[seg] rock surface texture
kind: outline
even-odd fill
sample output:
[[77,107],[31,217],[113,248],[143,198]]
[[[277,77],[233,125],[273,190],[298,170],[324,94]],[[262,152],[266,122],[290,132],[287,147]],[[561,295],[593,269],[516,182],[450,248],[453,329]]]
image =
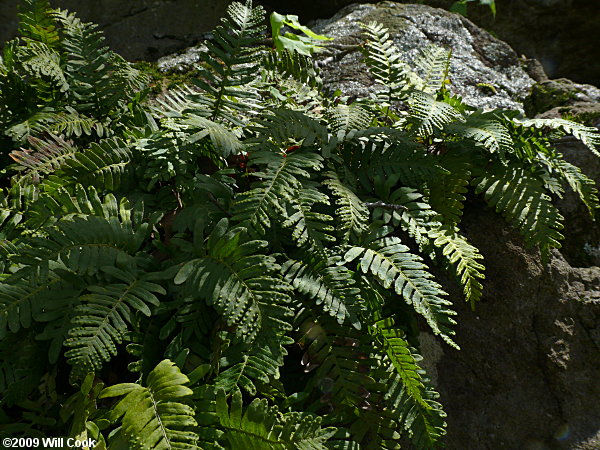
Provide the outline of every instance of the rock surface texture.
[[[554,251],[547,264],[542,263],[538,252],[526,249],[518,233],[510,229],[499,216],[477,201],[465,211],[463,227],[472,242],[479,247],[486,259],[487,270],[484,297],[474,312],[462,301],[459,289],[452,293],[458,313],[457,342],[463,350],[456,351],[438,343],[432,336],[424,335],[422,341],[427,366],[437,383],[448,418],[447,448],[452,450],[517,449],[568,449],[591,450],[600,448],[600,269],[600,236],[597,224],[593,223],[572,196],[566,195],[560,206],[566,219],[564,252]],[[355,45],[361,41],[358,23],[374,20],[384,23],[408,60],[413,59],[419,48],[431,42],[453,49],[452,88],[476,107],[505,107],[523,109],[521,102],[535,82],[526,74],[513,50],[464,18],[422,5],[403,5],[386,2],[377,5],[354,5],[346,7],[328,21],[316,21],[315,30],[336,37],[335,45],[321,59],[325,82],[349,95],[367,96],[372,86]],[[567,80],[546,80],[537,84],[528,100],[540,107],[532,113],[545,117],[593,110],[599,106],[599,90],[592,86],[575,84]],[[573,139],[564,139],[556,144],[569,160],[581,166],[588,175],[600,182],[600,161]],[[490,83],[497,89],[495,93],[478,87],[478,83]]]
[[335,89],[342,85],[344,95],[366,96],[372,83],[364,66],[358,45],[364,41],[359,23],[379,22],[390,30],[390,34],[408,62],[412,61],[422,48],[432,43],[452,50],[451,69],[452,90],[467,102],[481,108],[506,108],[523,110],[521,102],[535,82],[525,71],[515,52],[506,44],[480,29],[464,17],[424,5],[405,5],[392,2],[383,2],[376,5],[351,5],[344,8],[330,20],[318,20],[312,25],[315,31],[335,38],[335,43],[328,48],[328,52],[321,58],[320,63],[326,85]]

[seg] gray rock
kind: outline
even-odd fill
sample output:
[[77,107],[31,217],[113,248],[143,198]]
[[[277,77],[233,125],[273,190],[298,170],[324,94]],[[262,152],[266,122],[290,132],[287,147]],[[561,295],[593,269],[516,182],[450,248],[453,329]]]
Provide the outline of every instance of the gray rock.
[[[386,26],[407,62],[413,61],[420,49],[432,43],[452,50],[451,69],[451,89],[471,105],[484,109],[503,108],[522,110],[521,100],[526,96],[534,81],[524,70],[515,52],[506,44],[480,29],[467,19],[461,16],[423,5],[406,5],[390,2],[383,2],[376,5],[348,5],[329,20],[316,20],[312,26],[316,32],[334,37],[334,44],[328,48],[330,54],[321,61],[325,85],[334,88],[342,88],[344,95],[366,96],[373,83],[362,61],[362,56],[357,46],[363,41],[359,24],[375,21]],[[493,91],[486,84],[493,86]]]

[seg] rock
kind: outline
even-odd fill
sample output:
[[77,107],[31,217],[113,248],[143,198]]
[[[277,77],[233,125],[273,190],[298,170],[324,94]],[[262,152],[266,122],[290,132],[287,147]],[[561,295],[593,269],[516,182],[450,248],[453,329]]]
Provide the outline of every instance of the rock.
[[325,84],[335,89],[342,85],[345,95],[366,96],[373,83],[362,61],[363,57],[357,46],[364,41],[359,24],[376,21],[388,28],[404,59],[410,63],[419,53],[420,49],[432,43],[452,50],[450,75],[452,83],[451,89],[471,105],[484,109],[503,108],[522,110],[521,100],[526,96],[534,81],[524,70],[515,52],[506,44],[480,29],[467,19],[461,16],[423,5],[406,5],[390,2],[383,2],[376,5],[351,5],[343,9],[329,20],[316,20],[312,26],[317,33],[329,35],[335,39],[334,44],[328,48],[329,54],[321,62]]
[[[469,5],[469,15],[476,24],[495,32],[497,36],[508,43],[520,54],[540,60],[547,74],[552,78],[565,77],[579,82],[600,85],[600,48],[597,44],[600,40],[600,8],[597,0],[512,0],[508,1],[496,1],[497,13],[494,19],[486,8],[475,8]],[[435,3],[446,7],[455,0],[430,0],[426,3]]]
[[578,84],[564,78],[562,79],[541,81],[533,86],[531,91],[524,102],[525,111],[530,116],[534,116],[538,114],[543,113],[557,107],[574,106],[577,102],[581,107],[583,103],[587,103],[592,104],[600,102],[600,89],[592,85]]
[[[107,44],[115,51],[130,60],[154,60],[163,55],[174,52],[199,42],[202,38],[202,33],[212,30],[224,14],[226,7],[230,2],[226,0],[139,0],[132,1],[122,0],[99,0],[87,2],[76,0],[51,0],[51,6],[75,12],[83,21],[97,23],[105,33]],[[8,39],[13,36],[17,27],[16,1],[7,1],[0,4],[0,42]]]
[[[448,449],[597,449],[600,441],[600,385],[600,267],[573,268],[557,250],[553,252],[549,265],[542,266],[538,252],[525,250],[519,234],[508,229],[495,213],[482,206],[466,210],[463,226],[469,238],[483,252],[487,269],[484,297],[473,312],[465,302],[456,301],[454,306],[458,313],[457,342],[461,348],[459,352],[444,346],[441,359],[437,349],[433,356],[438,362],[436,369],[441,400],[448,415],[448,433],[446,444]],[[458,300],[459,290],[450,293]],[[430,360],[430,355],[425,352],[425,359]]]

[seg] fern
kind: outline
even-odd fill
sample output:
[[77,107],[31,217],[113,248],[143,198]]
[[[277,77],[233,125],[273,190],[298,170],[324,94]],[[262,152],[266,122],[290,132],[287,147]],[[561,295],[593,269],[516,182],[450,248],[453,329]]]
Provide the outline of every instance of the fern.
[[562,221],[563,217],[552,203],[550,198],[545,192],[541,181],[526,172],[518,166],[511,165],[507,166],[496,166],[493,172],[472,181],[476,186],[476,192],[481,192],[488,203],[498,211],[502,211],[508,221],[519,229],[528,244],[539,246],[544,255],[552,248],[560,248],[560,241],[563,237],[560,231],[563,227]]
[[[259,43],[264,26],[260,24],[264,19],[264,12],[261,7],[253,8],[251,1],[244,4],[234,2],[227,9],[226,17],[222,20],[222,24],[214,30],[214,42],[207,41],[209,53],[202,57],[204,62],[214,70],[200,68],[200,77],[193,82],[205,92],[202,96],[198,96],[197,100],[205,106],[208,117],[212,120],[223,119],[237,125],[243,125],[237,114],[243,112],[248,113],[259,106],[251,101],[258,99],[256,91],[251,85],[256,79]],[[233,99],[239,99],[244,100],[239,102]]]
[[112,420],[120,420],[122,424],[119,435],[123,436],[130,448],[168,449],[175,448],[199,448],[195,445],[199,437],[194,433],[186,429],[196,425],[192,408],[183,402],[192,395],[192,390],[184,385],[190,381],[170,360],[162,360],[148,376],[147,387],[132,383],[127,383],[111,386],[105,389],[100,393],[99,398],[124,397],[121,401],[113,407],[111,414]]
[[0,391],[2,435],[90,437],[106,448],[291,448],[396,449],[409,438],[417,449],[440,448],[445,432],[445,413],[419,361],[419,319],[454,348],[454,314],[447,294],[431,273],[448,273],[473,307],[485,296],[483,255],[467,239],[460,219],[478,194],[546,257],[560,245],[563,218],[551,200],[572,189],[593,215],[600,205],[594,183],[553,148],[554,139],[570,133],[597,154],[600,139],[594,129],[565,120],[519,119],[514,111],[480,111],[451,93],[448,50],[434,47],[423,48],[414,68],[402,61],[389,32],[379,24],[365,25],[364,58],[378,87],[372,96],[352,101],[324,88],[312,57],[282,49],[281,41],[310,48],[306,38],[280,32],[284,23],[312,37],[294,16],[273,15],[276,49],[264,47],[264,9],[233,2],[202,55],[193,85],[177,87],[146,102],[145,76],[106,48],[101,31],[66,11],[52,10],[46,0],[25,0],[20,11],[21,37],[5,44],[0,61],[0,134],[5,149],[0,192]]
[[227,230],[228,220],[223,218],[215,227],[207,243],[207,253],[206,257],[189,261],[180,269],[175,278],[177,285],[185,282],[192,283],[195,289],[226,318],[228,325],[235,326],[237,335],[247,342],[253,342],[261,329],[267,329],[274,333],[289,329],[284,319],[291,314],[285,304],[289,302],[288,292],[289,288],[274,276],[279,267],[273,257],[259,253],[259,250],[267,246],[267,242],[258,240],[244,241],[242,229]]
[[415,64],[422,74],[422,87],[419,89],[428,93],[437,93],[438,90],[444,89],[449,72],[451,52],[435,45],[431,45],[424,48],[419,56],[415,61]]
[[159,301],[153,293],[166,293],[161,286],[139,279],[131,274],[114,268],[104,268],[106,272],[122,283],[109,284],[102,286],[90,286],[86,288],[89,293],[80,297],[81,304],[75,308],[75,314],[71,321],[72,326],[69,331],[69,336],[65,341],[64,346],[71,348],[64,354],[77,373],[84,373],[100,369],[104,361],[108,361],[117,353],[115,345],[122,342],[124,335],[128,329],[128,323],[132,323],[132,311],[138,311],[147,316],[151,316],[151,310],[148,304],[158,307]]
[[338,258],[330,258],[326,260],[313,260],[308,263],[300,261],[289,260],[284,263],[281,269],[285,279],[300,293],[315,301],[317,305],[322,305],[323,309],[341,324],[348,320],[355,328],[360,329],[362,325],[361,314],[364,308],[363,301],[360,296],[360,289],[356,286],[351,273],[346,267],[337,265]]
[[255,399],[244,412],[241,395],[238,391],[232,397],[229,405],[222,391],[217,393],[216,400],[216,411],[220,424],[225,431],[222,439],[227,441],[229,448],[239,448],[243,447],[271,449],[291,448],[298,449],[323,449],[327,448],[324,444],[333,433],[331,429],[321,429],[320,420],[307,414],[293,413],[281,414],[276,408],[268,406],[266,401],[261,399]]
[[446,294],[437,283],[432,280],[432,276],[427,270],[427,266],[421,262],[421,258],[408,252],[408,247],[402,245],[398,238],[384,238],[373,242],[369,248],[354,247],[349,250],[344,257],[346,261],[351,262],[361,257],[359,264],[363,273],[370,273],[377,278],[385,288],[391,288],[427,320],[434,333],[439,334],[450,346],[459,347],[450,339],[454,333],[449,327],[456,323],[451,316],[456,314],[447,308],[452,303],[444,298]]

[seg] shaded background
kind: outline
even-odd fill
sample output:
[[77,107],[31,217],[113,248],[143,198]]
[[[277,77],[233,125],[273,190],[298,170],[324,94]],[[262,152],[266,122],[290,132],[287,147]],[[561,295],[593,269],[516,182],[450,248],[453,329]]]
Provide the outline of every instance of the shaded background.
[[[600,85],[600,0],[497,0],[497,17],[493,18],[488,8],[469,4],[469,18],[511,45],[518,53],[540,60],[550,78],[566,77],[578,82]],[[51,0],[53,6],[76,11],[83,20],[96,22],[105,30],[108,44],[129,60],[152,60],[195,44],[204,37],[204,33],[210,31],[222,15],[229,1],[221,0]],[[355,2],[347,0],[318,1],[314,0],[265,0],[260,2],[269,10],[275,9],[279,12],[297,14],[305,22],[318,18],[328,18],[342,7]],[[14,36],[17,22],[16,16],[18,0],[0,0],[0,43]],[[426,0],[413,2],[448,8],[455,0]]]

